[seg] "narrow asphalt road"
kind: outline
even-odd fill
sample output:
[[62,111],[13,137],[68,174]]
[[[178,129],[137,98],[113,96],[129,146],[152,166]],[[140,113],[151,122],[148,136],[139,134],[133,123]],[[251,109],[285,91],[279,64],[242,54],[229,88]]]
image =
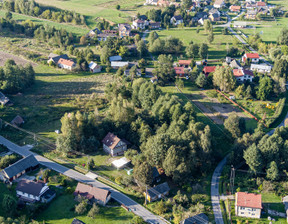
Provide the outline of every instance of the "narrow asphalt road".
[[160,217],[155,215],[133,200],[122,193],[96,180],[90,178],[74,170],[68,168],[39,155],[28,150],[27,147],[21,147],[8,140],[1,136],[0,137],[0,143],[6,146],[10,150],[22,156],[26,157],[29,155],[33,154],[40,164],[67,176],[80,182],[87,183],[99,188],[105,189],[110,191],[112,198],[119,202],[121,204],[123,204],[133,211],[133,213],[141,217],[149,223],[158,224],[163,224],[168,223]]

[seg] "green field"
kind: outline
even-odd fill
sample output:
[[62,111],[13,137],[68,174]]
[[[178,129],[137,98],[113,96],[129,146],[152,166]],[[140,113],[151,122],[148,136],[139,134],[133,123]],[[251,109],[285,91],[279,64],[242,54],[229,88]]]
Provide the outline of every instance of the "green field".
[[[72,25],[74,24],[60,23],[59,23],[47,20],[29,16],[15,13],[11,13],[13,14],[13,19],[17,21],[23,21],[30,20],[35,23],[41,25],[48,25],[52,27],[54,26],[57,29],[65,29],[69,32],[76,34],[76,35],[81,36],[87,34],[89,30],[87,27]],[[0,17],[4,17],[6,12],[7,11],[1,10],[0,11]]]
[[[150,6],[143,6],[144,0],[96,0],[98,1],[92,0],[81,1],[79,0],[71,0],[67,1],[53,0],[45,1],[47,0],[37,0],[35,1],[44,5],[48,5],[72,11],[75,11],[88,17],[87,21],[90,28],[91,28],[95,25],[97,18],[104,18],[104,19],[115,23],[126,22],[130,19],[128,18],[135,16],[138,12],[143,13],[153,7]],[[121,8],[120,11],[116,10],[116,5],[120,4]]]
[[[178,28],[166,30],[157,31],[160,37],[164,38],[170,36],[176,37],[183,41],[184,45],[186,45],[186,46],[192,41],[199,44],[202,43],[207,43],[207,38],[208,34],[206,34],[203,28],[201,28],[199,33],[196,32],[197,28],[193,27],[194,28],[186,28],[182,29]],[[221,59],[226,57],[227,51],[227,42],[231,47],[233,43],[233,37],[230,35],[222,35],[221,30],[222,32],[222,28],[217,27],[213,29],[214,33],[214,40],[212,44],[209,44],[209,48],[208,59]]]

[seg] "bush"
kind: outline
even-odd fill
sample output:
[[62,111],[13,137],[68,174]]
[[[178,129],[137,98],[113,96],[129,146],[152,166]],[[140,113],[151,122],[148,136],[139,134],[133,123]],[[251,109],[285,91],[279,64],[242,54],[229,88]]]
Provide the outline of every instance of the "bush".
[[99,213],[99,209],[100,210],[98,206],[94,203],[92,208],[90,210],[87,215],[88,217],[95,218],[95,216]]
[[88,205],[86,200],[84,200],[82,201],[77,205],[75,207],[75,213],[79,215],[83,215],[85,212],[86,214],[87,208]]
[[116,178],[115,181],[116,183],[120,185],[122,181],[122,177],[120,176]]
[[276,110],[274,114],[270,119],[266,119],[265,122],[268,127],[270,127],[276,122],[277,122],[278,119],[281,115],[285,105],[286,99],[286,97],[282,98],[278,101],[278,107],[277,105]]

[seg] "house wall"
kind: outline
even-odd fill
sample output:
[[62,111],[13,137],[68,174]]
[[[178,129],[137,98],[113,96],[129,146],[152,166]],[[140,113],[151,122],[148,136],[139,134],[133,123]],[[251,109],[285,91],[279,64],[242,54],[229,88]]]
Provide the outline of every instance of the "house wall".
[[29,200],[33,200],[40,201],[40,197],[39,196],[35,196],[30,194],[25,193],[21,191],[16,191],[17,196],[19,196],[20,198],[20,196],[28,199]]
[[92,73],[96,73],[101,72],[101,67],[93,69],[90,69]]
[[125,154],[124,153],[127,149],[127,144],[122,141],[120,141],[113,150],[112,149],[110,154],[113,156],[117,156]]
[[261,216],[261,209],[257,208],[242,207],[240,206],[235,205],[235,210],[236,216],[238,216],[250,218],[260,218]]
[[69,70],[72,70],[73,67],[75,67],[75,65],[71,66],[66,65],[62,64],[61,65],[59,62],[58,67],[61,68]]

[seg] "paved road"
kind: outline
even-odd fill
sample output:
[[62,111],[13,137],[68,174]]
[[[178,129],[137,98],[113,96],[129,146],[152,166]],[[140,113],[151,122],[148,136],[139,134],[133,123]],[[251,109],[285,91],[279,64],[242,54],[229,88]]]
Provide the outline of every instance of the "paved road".
[[150,223],[156,224],[157,223],[161,224],[168,223],[158,216],[153,214],[142,206],[122,193],[100,182],[90,178],[78,172],[61,165],[50,160],[33,152],[29,151],[27,147],[21,147],[15,144],[1,136],[0,137],[0,143],[6,146],[10,150],[20,155],[25,157],[29,155],[33,154],[39,163],[49,168],[65,175],[80,182],[87,183],[99,188],[105,189],[110,191],[112,198],[131,209],[135,214],[141,217],[145,220]]
[[211,186],[211,198],[213,210],[215,221],[216,224],[224,224],[220,204],[219,185],[221,174],[222,171],[224,166],[225,166],[227,159],[227,157],[225,157],[218,165],[215,170],[212,177]]

